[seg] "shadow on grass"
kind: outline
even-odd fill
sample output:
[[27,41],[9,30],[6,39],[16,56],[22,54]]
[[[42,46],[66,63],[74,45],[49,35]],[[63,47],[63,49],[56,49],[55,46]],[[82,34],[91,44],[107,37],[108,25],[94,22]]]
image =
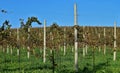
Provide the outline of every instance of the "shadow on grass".
[[[105,63],[101,63],[97,65],[95,65],[94,69],[90,69],[90,67],[88,66],[86,66],[82,69],[80,69],[80,67],[78,72],[76,72],[72,70],[66,69],[68,68],[63,69],[57,73],[114,73],[112,71],[104,67],[110,66],[109,65],[108,66],[106,61]],[[92,66],[91,65],[91,67],[92,67]]]
[[60,73],[92,73],[94,72],[90,70],[86,67],[85,66],[83,70],[79,69],[79,71],[78,72],[72,71],[74,70],[63,69],[57,72]]
[[9,72],[16,71],[20,71],[20,68],[16,68],[12,69],[5,68],[0,71],[2,72],[8,72],[11,71]]
[[16,71],[21,72],[23,69],[26,73],[28,71],[41,70],[45,69],[50,70],[52,70],[52,67],[46,65],[43,65],[39,66],[32,66],[28,68],[12,68],[14,69],[5,68],[1,69],[1,72],[15,72]]
[[37,70],[40,69],[38,70],[48,69],[52,70],[52,67],[45,65],[41,66],[32,67],[24,69],[26,71],[33,70]]
[[[110,65],[107,65],[107,62],[103,62],[105,63],[101,63],[97,65],[96,64],[93,70],[92,67],[93,66],[88,66],[88,65],[83,68],[84,69],[79,69],[79,71],[77,73],[97,73],[95,72],[102,73],[112,73],[112,71],[104,68]],[[40,70],[46,69],[47,70],[52,70],[52,67],[47,65],[41,65],[37,66],[32,66],[28,68],[23,68],[25,69],[22,68],[21,70],[24,70],[25,72],[29,71]],[[60,70],[60,68],[57,70],[55,71],[58,73],[76,73],[73,69],[68,69],[67,66],[62,67],[62,65]],[[15,68],[13,69],[2,69],[2,72],[10,72],[8,71],[12,72],[17,71],[19,72],[21,68]]]

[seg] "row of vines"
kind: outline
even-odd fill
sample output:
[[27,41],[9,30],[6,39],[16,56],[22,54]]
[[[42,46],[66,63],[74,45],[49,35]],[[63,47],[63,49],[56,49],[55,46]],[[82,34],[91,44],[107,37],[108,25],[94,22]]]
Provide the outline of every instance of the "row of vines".
[[[103,50],[105,55],[106,53],[106,49],[105,51],[106,46],[111,48],[111,50],[115,51],[117,51],[112,49],[114,46],[114,40],[118,41],[117,42],[117,47],[114,48],[118,48],[120,47],[119,45],[120,43],[119,38],[120,36],[118,32],[116,40],[113,35],[114,35],[114,31],[113,27],[90,27],[85,26],[81,27],[77,25],[73,26],[60,26],[56,23],[53,23],[51,26],[42,28],[43,27],[37,28],[32,28],[32,23],[35,22],[36,22],[41,26],[42,23],[35,17],[29,17],[27,22],[25,24],[23,20],[24,19],[20,19],[20,21],[21,27],[16,29],[11,29],[11,25],[12,26],[8,20],[5,21],[0,29],[0,46],[1,50],[5,53],[9,53],[13,54],[13,50],[17,47],[16,56],[17,54],[20,59],[20,54],[21,54],[20,50],[22,49],[26,49],[27,51],[27,58],[29,59],[31,54],[38,58],[44,59],[43,60],[45,64],[46,58],[46,57],[48,58],[46,54],[45,50],[49,49],[51,54],[49,57],[50,57],[50,60],[53,66],[52,65],[53,73],[56,65],[54,54],[56,51],[58,54],[61,49],[61,46],[64,50],[63,56],[64,55],[66,55],[68,49],[65,48],[70,47],[71,51],[74,52],[74,28],[76,28],[78,32],[77,34],[77,38],[78,46],[79,48],[83,48],[83,55],[84,57],[87,53],[87,50],[89,46],[95,48],[95,47],[98,48],[99,52]],[[44,50],[44,52],[43,54],[39,54],[35,52],[35,48],[39,48],[40,52],[42,50]],[[44,25],[46,25],[46,21],[45,20]],[[119,28],[117,28],[117,33],[119,30]]]

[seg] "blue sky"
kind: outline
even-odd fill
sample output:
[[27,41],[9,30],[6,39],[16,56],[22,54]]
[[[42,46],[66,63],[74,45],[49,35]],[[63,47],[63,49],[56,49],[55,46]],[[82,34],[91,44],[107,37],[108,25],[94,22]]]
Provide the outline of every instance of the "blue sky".
[[[120,0],[1,0],[0,3],[0,10],[3,9],[4,9],[9,12],[6,14],[0,13],[0,24],[2,24],[6,19],[9,20],[12,25],[13,28],[20,27],[20,24],[19,19],[22,18],[26,21],[28,17],[34,16],[38,17],[38,18],[43,24],[44,19],[48,20],[47,21],[47,25],[49,26],[54,22],[55,22],[61,26],[70,26],[74,25],[74,19],[73,12],[74,14],[73,7],[74,3],[77,3],[78,11],[78,24],[83,26],[113,26],[114,21],[117,21],[117,25],[119,26],[120,20]],[[37,24],[35,23],[32,24],[34,25],[32,26],[37,27]],[[41,27],[43,26],[42,24]]]

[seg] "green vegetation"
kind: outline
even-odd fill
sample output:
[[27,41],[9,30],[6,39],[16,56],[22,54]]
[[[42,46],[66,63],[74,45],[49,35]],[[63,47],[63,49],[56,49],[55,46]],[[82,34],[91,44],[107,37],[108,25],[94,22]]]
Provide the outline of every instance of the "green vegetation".
[[[1,49],[0,52],[0,72],[3,73],[20,73],[18,72],[25,73],[52,73],[52,62],[51,58],[52,54],[51,54],[49,49],[47,49],[47,57],[46,63],[43,63],[42,52],[43,54],[42,50],[36,48],[35,50],[36,54],[37,55],[33,54],[30,57],[30,59],[27,58],[27,50],[21,48],[20,51],[20,59],[17,55],[17,49],[15,48],[12,55],[9,52],[8,54],[4,52],[4,54]],[[103,54],[103,48],[100,53],[97,48],[94,49],[94,54],[92,50],[94,48],[89,48],[88,50],[88,54],[84,57],[83,58],[82,52],[82,48],[79,48],[79,61],[78,59],[79,67],[79,73],[119,73],[120,71],[119,67],[120,63],[119,60],[120,62],[119,56],[120,58],[120,52],[117,53],[117,57],[118,57],[116,61],[114,62],[112,58],[113,56],[112,54],[113,50],[109,48],[107,48],[106,55]],[[67,48],[66,54],[65,56],[63,55],[64,51],[59,49],[60,50],[55,50],[54,54],[55,60],[55,72],[53,73],[74,73],[74,52],[73,54],[71,48]]]

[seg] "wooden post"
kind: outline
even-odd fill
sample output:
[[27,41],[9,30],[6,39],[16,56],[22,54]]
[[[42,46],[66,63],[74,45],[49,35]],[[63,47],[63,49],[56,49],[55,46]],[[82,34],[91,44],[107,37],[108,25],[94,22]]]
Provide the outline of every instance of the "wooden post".
[[[13,52],[13,47],[10,48],[11,56]],[[10,32],[10,37],[11,35],[11,30]]]
[[[41,36],[40,30],[39,28],[39,40]],[[39,50],[41,54],[41,47],[39,47]]]
[[44,20],[44,46],[43,57],[43,61],[45,64],[46,60],[46,20]]
[[7,43],[7,55],[9,52],[9,45]]
[[[9,53],[10,46],[11,45],[7,44],[7,53]],[[11,30],[9,33],[9,34],[11,38]]]
[[11,56],[13,53],[13,47],[11,47],[11,51],[10,49],[11,52]]
[[85,57],[85,46],[83,46],[83,57]]
[[104,56],[106,53],[106,29],[104,27]]
[[[84,44],[83,45],[83,58],[87,53],[87,49],[88,47],[86,43]],[[84,35],[87,33],[84,33],[85,27],[83,25],[83,39],[86,40],[86,36]]]
[[88,45],[86,43],[85,50],[86,55],[88,53],[87,49],[88,51]]
[[4,54],[5,53],[5,49],[2,44],[2,49]]
[[[77,30],[78,29],[74,28],[74,32],[75,42],[75,71],[78,72],[78,47],[77,34]],[[74,4],[74,25],[77,25],[77,6],[78,5]]]
[[27,50],[28,50],[27,54],[28,60],[30,57],[30,46],[29,48],[30,44],[29,46],[30,40],[29,42],[30,36],[30,28],[28,28],[28,39],[27,37],[28,41]]
[[17,54],[19,57],[19,47],[18,49],[19,45],[19,28],[17,28],[17,47],[18,45],[17,50]]
[[64,55],[66,55],[66,28],[64,28]]
[[[25,40],[25,37],[23,35],[22,40]],[[25,44],[23,44],[23,49],[25,49]]]
[[[51,31],[50,34],[51,38],[50,36],[52,45],[53,46],[53,35]],[[52,47],[52,49],[50,49],[50,53],[52,54],[54,48]]]
[[[83,44],[83,57],[85,57],[85,53],[86,47],[85,48],[86,44]],[[85,39],[85,36],[83,32],[83,39]]]
[[95,27],[95,34],[99,33],[98,32],[97,27]]
[[74,52],[74,47],[72,45],[71,50],[72,48],[72,52]]
[[116,46],[117,48],[116,43],[116,22],[114,22],[114,45],[113,58],[114,62],[116,59]]
[[99,52],[101,51],[100,42],[100,35],[101,37],[100,33],[98,33],[99,43],[99,48],[98,46]]

